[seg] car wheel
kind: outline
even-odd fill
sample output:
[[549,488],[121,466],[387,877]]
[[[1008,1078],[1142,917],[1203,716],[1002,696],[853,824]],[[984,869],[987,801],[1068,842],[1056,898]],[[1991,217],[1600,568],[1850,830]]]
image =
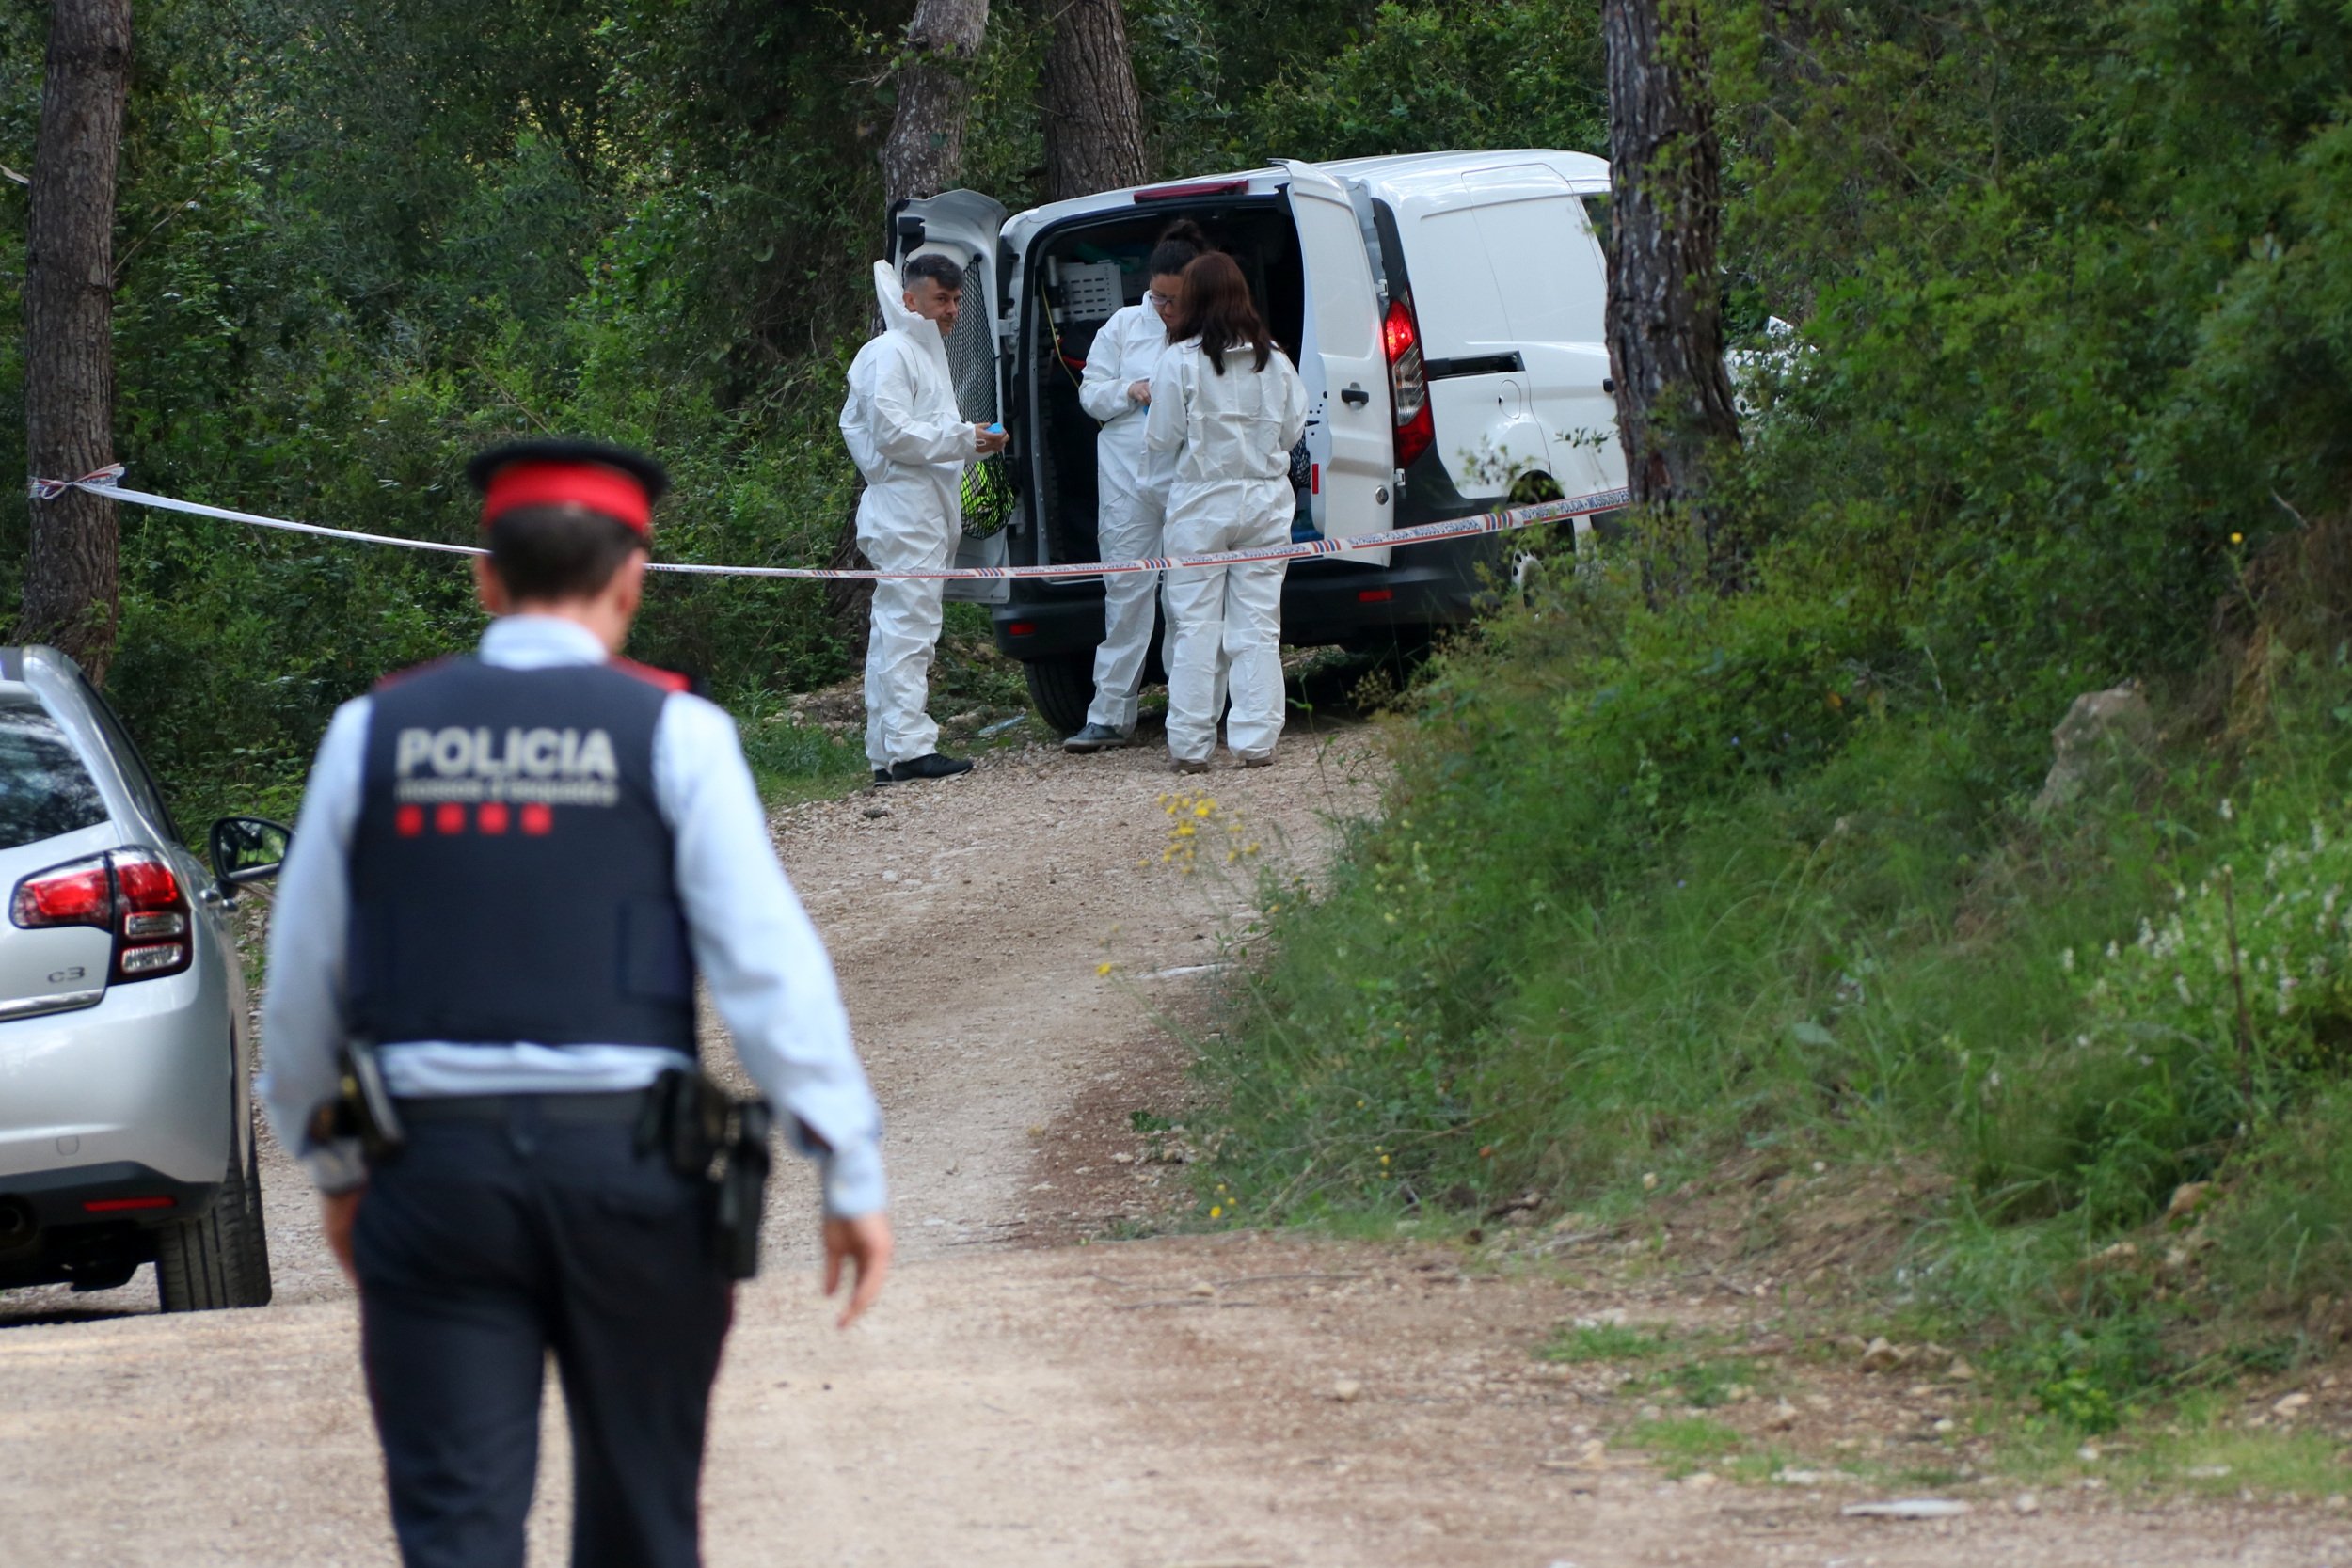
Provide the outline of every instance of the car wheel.
[[1092,673],[1094,654],[1092,650],[1049,656],[1025,662],[1024,668],[1033,705],[1049,725],[1065,736],[1084,727],[1094,689]]
[[261,1307],[272,1300],[272,1289],[256,1148],[249,1140],[246,1158],[232,1164],[215,1201],[205,1214],[162,1227],[156,1234],[158,1295],[163,1311],[171,1312]]

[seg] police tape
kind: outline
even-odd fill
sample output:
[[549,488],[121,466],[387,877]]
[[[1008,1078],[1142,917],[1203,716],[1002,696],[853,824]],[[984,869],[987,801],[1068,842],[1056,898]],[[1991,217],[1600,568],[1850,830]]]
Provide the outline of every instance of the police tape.
[[[822,580],[946,580],[1055,579],[1294,561],[1352,554],[1501,533],[1615,511],[1629,504],[1629,491],[1616,489],[1359,536],[1286,543],[1248,549],[1121,562],[899,570],[722,565],[654,561],[649,570],[690,575]],[[124,502],[294,533],[435,552],[473,556],[486,553],[480,547],[331,528],[202,504],[120,486],[125,466],[118,464],[75,480],[32,480],[28,490],[32,499],[48,501],[74,488]]]

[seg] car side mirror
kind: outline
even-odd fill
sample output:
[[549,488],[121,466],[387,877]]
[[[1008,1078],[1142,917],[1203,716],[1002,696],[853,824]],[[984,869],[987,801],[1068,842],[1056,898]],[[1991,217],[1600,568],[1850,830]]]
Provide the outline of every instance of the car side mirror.
[[277,821],[256,816],[228,816],[214,822],[209,834],[210,861],[224,894],[234,887],[276,877],[291,847],[292,829]]

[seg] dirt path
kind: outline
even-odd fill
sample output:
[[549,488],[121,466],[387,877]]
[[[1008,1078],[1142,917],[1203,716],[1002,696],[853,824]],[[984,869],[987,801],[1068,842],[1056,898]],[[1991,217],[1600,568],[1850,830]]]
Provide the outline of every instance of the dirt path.
[[[834,949],[885,1110],[904,1264],[881,1312],[851,1335],[833,1333],[811,1288],[813,1193],[797,1171],[779,1194],[771,1269],[743,1293],[718,1398],[706,1501],[711,1563],[1190,1568],[1719,1563],[2352,1564],[2352,1525],[2325,1510],[2208,1504],[2128,1512],[2088,1491],[2055,1494],[2030,1516],[1986,1497],[1963,1519],[1899,1525],[1840,1518],[1836,1493],[1678,1482],[1594,1443],[1625,1413],[1609,1379],[1537,1362],[1530,1352],[1565,1317],[1629,1311],[1733,1334],[1764,1332],[1761,1305],[1684,1297],[1603,1271],[1585,1286],[1471,1270],[1439,1250],[1226,1236],[1079,1246],[1155,1203],[1125,1115],[1179,1092],[1158,1010],[1180,1012],[1249,885],[1210,853],[1189,878],[1161,861],[1174,825],[1161,800],[1180,782],[1216,800],[1206,835],[1310,871],[1328,847],[1330,821],[1369,808],[1379,770],[1369,734],[1290,745],[1276,769],[1174,782],[1149,753],[1071,760],[1049,751],[997,754],[969,778],[794,808],[778,821],[781,850]],[[31,1291],[0,1299],[0,1564],[387,1564],[392,1562],[354,1352],[354,1306],[320,1249],[300,1179],[273,1149],[268,1182],[279,1302],[267,1311],[164,1320],[146,1283],[83,1298]],[[532,1562],[561,1561],[565,1484],[552,1410]]]

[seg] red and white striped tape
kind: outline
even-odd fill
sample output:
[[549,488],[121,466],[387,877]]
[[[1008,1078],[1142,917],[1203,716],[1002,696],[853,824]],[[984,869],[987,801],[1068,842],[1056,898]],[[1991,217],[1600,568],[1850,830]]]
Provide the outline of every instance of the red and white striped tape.
[[[1059,578],[1310,559],[1500,533],[1617,510],[1629,504],[1629,492],[1622,488],[1349,538],[1331,538],[1200,555],[1118,562],[899,571],[770,566],[739,566],[663,562],[651,562],[652,571],[694,575],[824,580],[985,580],[1021,578]],[[32,480],[29,492],[34,499],[50,500],[71,489],[80,489],[125,502],[302,534],[451,554],[481,555],[479,547],[330,528],[199,503],[121,487],[122,464],[73,480]]]

